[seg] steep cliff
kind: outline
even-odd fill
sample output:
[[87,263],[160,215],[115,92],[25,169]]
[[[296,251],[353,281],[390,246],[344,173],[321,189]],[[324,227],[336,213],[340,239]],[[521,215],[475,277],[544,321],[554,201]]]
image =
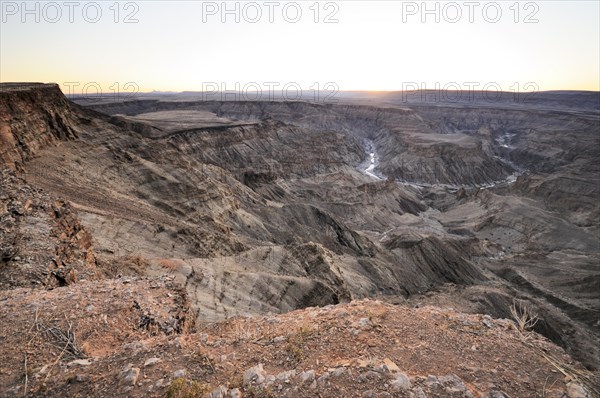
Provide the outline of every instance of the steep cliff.
[[71,103],[65,98],[57,84],[44,84],[40,83],[18,84],[2,83],[0,87],[0,164],[15,169],[22,169],[24,162],[32,158],[44,147],[56,145],[61,141],[77,139],[82,124],[86,124],[86,119],[75,109],[80,107]]

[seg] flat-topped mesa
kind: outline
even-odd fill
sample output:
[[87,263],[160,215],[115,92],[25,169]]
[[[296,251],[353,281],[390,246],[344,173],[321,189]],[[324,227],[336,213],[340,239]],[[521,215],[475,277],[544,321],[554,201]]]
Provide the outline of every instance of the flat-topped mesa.
[[5,167],[20,170],[25,162],[34,156],[38,150],[49,145],[55,145],[60,141],[72,140],[78,137],[78,125],[81,121],[77,111],[72,107],[72,103],[64,96],[57,84],[29,83],[0,83],[0,169]]
[[0,92],[13,91],[19,91],[36,89],[45,88],[57,87],[59,86],[55,83],[28,82],[7,82],[3,83],[0,83]]

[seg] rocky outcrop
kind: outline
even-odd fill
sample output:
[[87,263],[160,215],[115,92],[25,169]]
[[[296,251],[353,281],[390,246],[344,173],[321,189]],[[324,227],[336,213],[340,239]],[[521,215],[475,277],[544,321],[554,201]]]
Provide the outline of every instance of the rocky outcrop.
[[78,138],[79,124],[86,121],[71,107],[79,107],[70,103],[61,92],[57,84],[19,84],[1,83],[0,88],[0,166],[6,166],[16,169],[22,169],[24,162],[33,157],[40,149],[50,145],[56,145],[58,142]]
[[92,243],[92,237],[83,226],[69,203],[51,198],[49,195],[29,186],[9,169],[2,169],[0,173],[0,244],[0,289],[8,289],[18,287],[42,287],[49,288],[68,285],[82,280],[99,278],[102,272],[97,266]]
[[[372,243],[354,231],[342,224],[326,212],[314,206],[296,205],[284,206],[281,216],[288,220],[289,225],[295,228],[295,237],[291,236],[287,239],[310,239],[310,237],[319,237],[319,241],[323,242],[325,246],[341,255],[344,252],[349,252],[359,256],[372,256],[374,253],[374,247]],[[285,236],[286,232],[282,231],[279,233]]]
[[465,250],[467,245],[459,241],[449,241],[443,242],[435,236],[424,236],[416,234],[399,235],[390,235],[385,243],[385,247],[394,253],[405,262],[415,264],[417,268],[417,273],[431,283],[445,283],[472,284],[486,279],[478,268],[468,260],[470,256]]
[[297,261],[301,263],[307,275],[314,278],[322,280],[332,287],[336,292],[335,304],[350,301],[351,294],[346,285],[340,270],[339,265],[335,264],[332,255],[320,245],[311,242],[306,244],[301,245],[291,248],[290,254],[295,257]]

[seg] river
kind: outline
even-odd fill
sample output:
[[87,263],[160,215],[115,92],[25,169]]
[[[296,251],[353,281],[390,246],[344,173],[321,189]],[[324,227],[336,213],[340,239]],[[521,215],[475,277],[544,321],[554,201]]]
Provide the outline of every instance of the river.
[[[444,184],[438,183],[434,184],[423,182],[409,181],[398,179],[395,180],[399,184],[419,189],[426,188],[443,188],[452,191],[456,191],[462,188],[468,189],[473,188],[487,189],[506,184],[508,185],[514,183],[517,179],[517,177],[526,173],[526,170],[516,165],[512,162],[499,156],[493,156],[497,159],[511,167],[515,172],[504,179],[484,184],[474,185],[464,185]],[[365,152],[368,154],[368,158],[358,166],[358,170],[362,173],[376,180],[382,180],[387,178],[376,169],[379,165],[379,159],[374,142],[368,139],[364,139]],[[498,143],[503,147],[509,147],[506,143],[511,141],[512,137],[501,137],[505,139]]]

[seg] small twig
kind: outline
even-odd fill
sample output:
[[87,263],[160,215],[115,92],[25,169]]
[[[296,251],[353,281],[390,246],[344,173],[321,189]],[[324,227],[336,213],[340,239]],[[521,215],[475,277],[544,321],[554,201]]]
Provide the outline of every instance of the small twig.
[[[548,385],[548,381],[550,377],[551,376],[547,376],[543,387],[542,394],[543,398],[545,398],[547,394],[547,391],[553,388],[556,383],[558,380],[556,377],[552,382],[549,387]],[[548,389],[547,390],[547,385],[548,387]]]
[[24,366],[25,377],[24,388],[24,392],[23,396],[26,397],[27,393],[28,385],[28,378],[27,359],[27,353],[25,353]]
[[35,326],[37,330],[39,330],[38,323],[38,315],[39,309],[36,308],[35,314],[35,318],[33,323],[31,327],[30,328],[27,333],[29,334],[33,329]]
[[[39,311],[40,310],[36,309],[35,314],[35,318],[33,323],[27,334],[30,334],[34,328],[35,326],[36,331],[39,332],[40,330],[40,324],[38,319]],[[30,346],[29,345],[33,340],[36,336],[35,333],[29,340],[26,346]]]

